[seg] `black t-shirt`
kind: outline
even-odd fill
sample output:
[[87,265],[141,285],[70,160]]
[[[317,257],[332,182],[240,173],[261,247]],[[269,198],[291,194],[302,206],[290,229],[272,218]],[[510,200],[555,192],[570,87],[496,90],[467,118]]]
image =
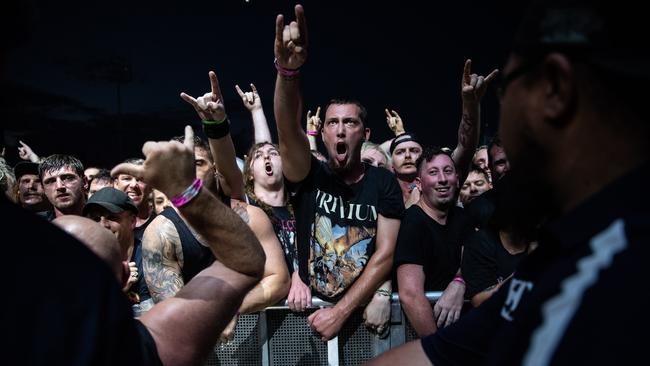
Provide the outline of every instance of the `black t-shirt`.
[[462,274],[466,283],[465,298],[470,299],[478,293],[483,291],[489,287],[497,284],[510,276],[526,253],[510,254],[504,247],[497,233],[491,230],[482,229],[469,235],[465,243],[462,264]]
[[404,210],[401,190],[394,175],[387,170],[364,164],[365,174],[359,182],[348,185],[324,163],[312,157],[311,168],[308,175],[298,186],[292,199],[296,213],[296,217],[300,262],[301,277],[306,278],[302,268],[308,269],[309,283],[317,295],[327,300],[336,300],[342,296],[362,272],[375,249],[375,239],[378,215],[399,220]]
[[645,314],[650,306],[650,301],[645,291],[647,280],[643,275],[650,256],[650,200],[647,195],[639,195],[650,180],[650,163],[612,184],[562,217],[548,223],[541,232],[537,249],[522,260],[511,280],[489,299],[455,323],[422,340],[422,347],[434,365],[491,365],[550,364],[566,365],[587,364],[636,364],[647,357],[647,339],[641,335],[650,327],[650,322]]
[[394,257],[394,268],[396,269],[403,264],[414,264],[423,266],[425,277],[424,291],[444,291],[447,286],[453,279],[461,265],[461,258],[464,239],[472,230],[470,223],[462,208],[455,206],[450,209],[445,226],[440,224],[431,218],[417,205],[413,205],[407,209],[401,224]]
[[[271,222],[275,233],[282,247],[288,270],[290,275],[299,268],[296,244],[296,222],[294,217],[290,211],[286,206],[277,207],[273,206],[269,206],[271,212],[265,211]],[[249,203],[258,207],[263,208],[257,201],[249,197]]]
[[144,277],[144,272],[142,258],[142,245],[141,240],[136,237],[134,240],[134,249],[130,261],[135,262],[139,274],[138,279],[128,290],[127,294],[133,303],[137,304],[143,301],[150,299],[151,297],[146,281]]
[[3,253],[9,260],[5,261],[6,281],[3,288],[6,300],[1,302],[2,326],[6,333],[2,343],[3,363],[10,364],[105,365],[134,365],[161,364],[154,346],[144,338],[149,333],[145,330],[138,330],[128,301],[119,287],[115,275],[106,264],[82,244],[53,225],[8,202],[4,197],[0,197],[0,215],[3,221]]
[[470,218],[473,227],[481,229],[483,228],[487,228],[491,217],[495,210],[495,189],[492,189],[480,195],[467,204],[465,206],[465,212]]
[[134,229],[134,236],[136,240],[141,242],[144,234],[144,232],[150,223],[154,220],[156,216],[155,212],[152,211],[149,217],[146,222],[139,226],[135,228]]

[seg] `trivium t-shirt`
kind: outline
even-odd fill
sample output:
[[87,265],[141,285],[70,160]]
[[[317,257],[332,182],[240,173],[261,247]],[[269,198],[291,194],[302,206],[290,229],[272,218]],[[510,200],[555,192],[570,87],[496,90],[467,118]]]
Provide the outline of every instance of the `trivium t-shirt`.
[[401,191],[394,175],[387,170],[366,165],[364,177],[357,183],[350,185],[345,184],[326,164],[312,158],[310,174],[300,183],[293,199],[295,204],[301,275],[303,279],[308,276],[308,282],[315,293],[326,300],[338,300],[361,274],[374,250],[378,216],[400,219],[404,209]]

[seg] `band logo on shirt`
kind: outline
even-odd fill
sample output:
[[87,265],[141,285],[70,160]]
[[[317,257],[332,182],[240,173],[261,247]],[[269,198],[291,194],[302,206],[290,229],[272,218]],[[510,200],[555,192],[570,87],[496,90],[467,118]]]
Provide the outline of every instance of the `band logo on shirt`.
[[318,208],[322,209],[329,217],[333,213],[341,219],[345,219],[361,221],[373,222],[377,222],[377,212],[375,206],[364,204],[346,203],[341,196],[335,197],[328,193],[318,190],[316,198]]
[[529,281],[525,281],[513,278],[510,283],[508,294],[505,302],[501,310],[501,316],[505,319],[509,321],[513,321],[512,315],[516,310],[520,302],[522,297],[526,291],[530,291],[533,287],[533,283]]

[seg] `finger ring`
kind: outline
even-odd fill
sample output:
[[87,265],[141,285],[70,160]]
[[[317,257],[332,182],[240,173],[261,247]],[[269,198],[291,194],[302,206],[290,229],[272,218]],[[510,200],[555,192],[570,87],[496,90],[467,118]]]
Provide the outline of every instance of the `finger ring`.
[[131,274],[132,277],[137,277],[137,272],[134,272],[132,273]]

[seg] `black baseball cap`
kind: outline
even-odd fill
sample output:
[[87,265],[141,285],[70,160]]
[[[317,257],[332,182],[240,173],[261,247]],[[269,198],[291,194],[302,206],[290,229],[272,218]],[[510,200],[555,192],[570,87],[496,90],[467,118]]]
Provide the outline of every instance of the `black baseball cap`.
[[138,213],[138,209],[132,200],[123,192],[117,189],[110,187],[105,187],[94,193],[89,199],[83,209],[83,215],[85,216],[90,208],[95,205],[102,207],[113,213],[120,213],[128,210],[136,214]]
[[650,78],[650,49],[645,30],[647,15],[640,7],[638,1],[624,0],[615,1],[607,0],[538,0],[532,2],[516,34],[513,48],[515,52],[523,55],[540,54],[555,50],[567,52],[601,68],[624,76]]
[[23,161],[16,164],[14,168],[14,174],[17,180],[24,175],[29,174],[39,176],[39,163]]
[[395,137],[391,143],[389,149],[389,153],[392,155],[393,152],[398,145],[404,142],[407,142],[412,141],[418,143],[421,147],[422,145],[419,141],[415,135],[415,134],[407,132],[405,132]]

